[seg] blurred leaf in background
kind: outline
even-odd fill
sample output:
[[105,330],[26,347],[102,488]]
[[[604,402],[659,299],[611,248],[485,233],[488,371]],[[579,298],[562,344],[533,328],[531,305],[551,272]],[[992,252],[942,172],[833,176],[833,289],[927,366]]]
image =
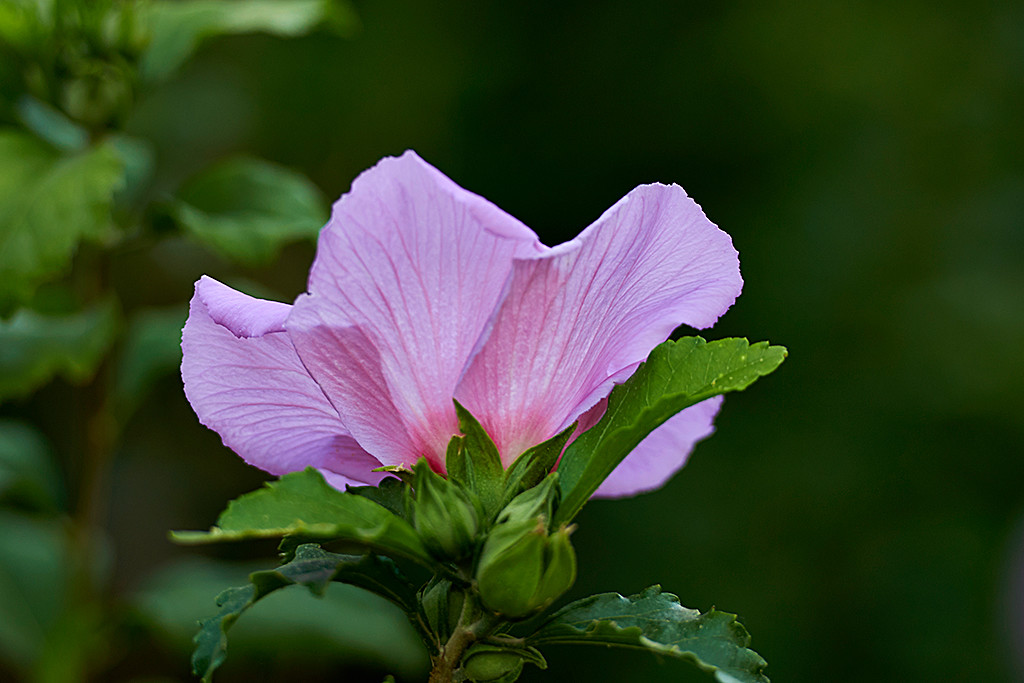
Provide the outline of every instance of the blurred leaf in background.
[[91,379],[97,367],[114,342],[119,329],[119,314],[113,299],[107,299],[83,310],[65,314],[44,314],[23,307],[7,321],[0,320],[0,401],[30,393],[58,376],[74,383],[83,383]]
[[10,310],[12,304],[25,302],[39,284],[66,270],[79,241],[86,238],[96,241],[111,237],[111,205],[114,192],[122,182],[122,163],[114,150],[105,145],[73,154],[62,154],[28,134],[0,128],[0,310]]
[[195,176],[182,187],[172,208],[174,216],[187,232],[228,259],[248,265],[265,265],[275,257],[282,246],[300,239],[313,241],[326,221],[325,201],[318,189],[304,176],[267,162],[255,159],[236,158],[223,161]]

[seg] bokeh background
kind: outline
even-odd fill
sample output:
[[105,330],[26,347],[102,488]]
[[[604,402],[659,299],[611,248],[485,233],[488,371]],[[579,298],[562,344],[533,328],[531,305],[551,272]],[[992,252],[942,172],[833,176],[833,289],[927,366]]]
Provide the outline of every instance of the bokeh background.
[[[273,547],[179,548],[167,542],[167,529],[208,527],[225,502],[264,481],[199,424],[180,390],[177,343],[194,282],[203,272],[256,295],[290,301],[301,292],[327,206],[380,157],[412,148],[459,183],[522,219],[550,245],[569,239],[637,183],[677,182],[734,238],[746,283],[742,297],[706,337],[745,336],[787,345],[791,356],[777,373],[725,401],[716,433],[665,489],[636,499],[589,504],[574,538],[583,570],[569,598],[609,590],[631,593],[658,582],[691,607],[740,613],[775,681],[1024,681],[1024,6],[1017,2],[826,2],[762,0],[715,3],[314,1],[136,3],[9,0],[0,12],[0,330],[0,680],[186,681],[194,620],[214,612],[213,595],[272,562]],[[423,678],[424,657],[398,615],[371,597],[339,588],[320,603],[296,588],[258,605],[234,630],[221,681],[380,680],[389,669],[408,682]],[[636,653],[552,647],[548,673],[528,670],[521,680],[706,681],[686,664]]]

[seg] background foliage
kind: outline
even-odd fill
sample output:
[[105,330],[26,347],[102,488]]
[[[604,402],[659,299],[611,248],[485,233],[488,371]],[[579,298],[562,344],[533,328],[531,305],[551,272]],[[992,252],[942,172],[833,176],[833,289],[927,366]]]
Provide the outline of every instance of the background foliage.
[[[177,342],[193,283],[203,272],[257,295],[289,301],[303,289],[315,234],[332,199],[377,158],[411,147],[463,185],[518,216],[552,245],[571,237],[633,186],[648,181],[679,182],[732,237],[740,252],[747,290],[708,337],[741,335],[786,344],[791,358],[771,380],[726,400],[716,434],[664,490],[632,500],[588,505],[575,538],[582,572],[569,598],[612,589],[628,595],[658,581],[690,606],[739,612],[777,681],[1024,680],[1024,467],[1019,446],[1024,440],[1024,259],[1024,15],[1018,3],[901,2],[563,3],[464,3],[192,0],[140,3],[15,0],[0,5],[0,678],[31,681],[186,680],[194,620],[214,614],[213,596],[257,567],[238,547],[202,551],[169,545],[165,529],[208,527],[224,502],[264,480],[197,423],[180,389]],[[391,608],[355,591],[331,590],[329,605],[287,588],[259,603],[237,626],[220,680],[381,680],[386,660],[405,681],[419,677],[425,660]],[[548,673],[527,671],[522,680],[703,680],[683,665],[619,653],[551,649]]]

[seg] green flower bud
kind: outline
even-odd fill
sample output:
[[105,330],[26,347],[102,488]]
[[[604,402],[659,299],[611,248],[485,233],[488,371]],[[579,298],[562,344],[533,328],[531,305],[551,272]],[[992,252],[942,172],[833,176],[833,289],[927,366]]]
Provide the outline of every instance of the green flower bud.
[[414,483],[415,495],[412,508],[413,525],[431,554],[443,561],[455,561],[466,557],[473,549],[479,527],[477,513],[468,495],[457,486],[430,470],[426,462],[421,460],[416,466]]
[[462,669],[467,678],[475,683],[502,683],[515,681],[521,673],[523,666],[523,659],[519,654],[499,647],[483,644],[475,644],[469,648],[463,658]]
[[544,519],[539,517],[533,520],[527,519],[516,522],[507,522],[494,527],[484,543],[477,572],[478,590],[484,605],[492,610],[513,618],[525,616],[534,610],[532,598],[543,576],[544,568],[543,561],[547,537]]
[[549,536],[546,549],[544,574],[532,599],[537,605],[537,609],[544,609],[571,587],[575,581],[577,570],[575,553],[569,538],[574,528],[564,526]]
[[551,535],[547,534],[546,521],[541,515],[533,519],[507,522],[497,525],[488,536],[483,548],[477,572],[478,589],[483,603],[487,608],[511,618],[521,618],[547,606],[573,584],[576,574],[575,553],[569,541],[570,528],[563,528]]

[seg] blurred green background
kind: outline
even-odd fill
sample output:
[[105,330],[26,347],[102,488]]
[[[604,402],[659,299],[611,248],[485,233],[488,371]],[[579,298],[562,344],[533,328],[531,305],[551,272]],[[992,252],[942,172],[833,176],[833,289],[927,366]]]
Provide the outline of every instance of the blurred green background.
[[[213,595],[272,562],[273,547],[179,548],[165,540],[168,528],[206,528],[226,501],[264,481],[199,424],[182,394],[177,345],[193,283],[203,272],[254,294],[289,302],[301,292],[327,206],[380,157],[412,148],[455,180],[521,219],[551,245],[569,239],[637,183],[677,182],[734,238],[747,285],[738,302],[706,337],[743,336],[788,345],[791,357],[776,374],[726,401],[715,434],[665,489],[632,500],[591,503],[579,519],[580,577],[569,598],[609,589],[631,594],[657,581],[689,607],[740,613],[775,681],[1024,681],[1024,6],[1017,2],[528,2],[506,3],[287,0],[150,2],[6,0],[0,14],[0,680],[186,681],[193,621],[214,612]],[[371,597],[338,588],[325,603],[288,590],[247,613],[234,632],[220,681],[380,680],[388,669],[409,681],[422,679],[424,657],[397,615]],[[683,663],[602,649],[550,649],[548,673],[528,670],[521,680],[707,680]]]

